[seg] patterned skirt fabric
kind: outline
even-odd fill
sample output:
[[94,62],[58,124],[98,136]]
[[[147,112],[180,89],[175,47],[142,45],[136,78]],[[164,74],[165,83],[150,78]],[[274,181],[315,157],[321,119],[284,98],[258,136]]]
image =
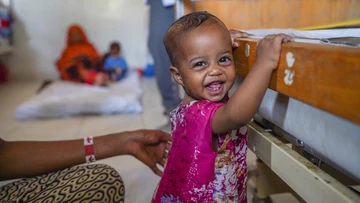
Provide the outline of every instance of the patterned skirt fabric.
[[125,187],[123,181],[118,173],[114,169],[109,166],[101,164],[96,164],[92,165],[86,165],[76,166],[55,172],[31,178],[23,179],[6,185],[0,188],[0,203],[26,202],[29,203],[47,202],[51,203],[70,202],[124,202]]

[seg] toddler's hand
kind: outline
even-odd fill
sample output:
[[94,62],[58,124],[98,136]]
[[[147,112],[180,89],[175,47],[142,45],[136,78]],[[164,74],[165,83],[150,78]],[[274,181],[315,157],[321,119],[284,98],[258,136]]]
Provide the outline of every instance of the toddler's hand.
[[117,74],[120,74],[124,71],[120,68],[116,68],[115,71]]
[[290,42],[295,40],[291,37],[287,35],[283,34],[277,34],[275,35],[270,35],[266,36],[261,40],[259,42],[257,46],[257,59],[256,63],[261,64],[261,66],[266,66],[273,70],[277,68],[279,61],[280,54],[281,48],[281,44],[285,42]]
[[233,39],[238,38],[245,38],[249,37],[249,34],[248,33],[237,30],[230,29],[229,31],[231,36],[232,43],[232,47],[235,48],[239,47],[238,46],[238,43],[233,41],[235,40]]

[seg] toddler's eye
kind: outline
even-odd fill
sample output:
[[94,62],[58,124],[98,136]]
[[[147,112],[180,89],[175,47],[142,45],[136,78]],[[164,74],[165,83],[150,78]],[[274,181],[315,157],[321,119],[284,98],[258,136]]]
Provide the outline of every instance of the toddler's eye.
[[218,61],[221,63],[231,61],[231,58],[227,57],[223,57]]
[[194,66],[194,67],[205,66],[207,64],[204,62],[197,62]]

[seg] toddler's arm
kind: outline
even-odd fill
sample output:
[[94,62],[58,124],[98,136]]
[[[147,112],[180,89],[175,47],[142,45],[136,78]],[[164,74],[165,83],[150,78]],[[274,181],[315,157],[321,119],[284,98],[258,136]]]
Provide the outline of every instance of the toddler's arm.
[[246,125],[249,122],[256,112],[261,102],[270,81],[272,72],[277,68],[281,49],[281,44],[284,42],[288,42],[293,41],[292,37],[282,34],[272,35],[267,36],[259,42],[257,49],[257,60],[251,70],[235,93],[230,99],[227,104],[217,110],[214,115],[212,122],[212,129],[214,134],[222,134]]
[[110,71],[114,70],[115,66],[114,68],[110,60],[107,58],[106,60],[105,58],[104,67],[105,72],[106,71]]
[[122,58],[122,65],[121,67],[125,72],[128,68],[128,66],[126,61],[125,58]]

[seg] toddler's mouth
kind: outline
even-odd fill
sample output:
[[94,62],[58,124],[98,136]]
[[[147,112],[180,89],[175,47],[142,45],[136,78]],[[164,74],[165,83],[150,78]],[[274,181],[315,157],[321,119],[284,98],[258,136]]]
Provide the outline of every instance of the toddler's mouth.
[[222,93],[224,86],[224,82],[220,81],[214,81],[210,83],[205,86],[205,88],[210,95],[214,96],[219,94]]

